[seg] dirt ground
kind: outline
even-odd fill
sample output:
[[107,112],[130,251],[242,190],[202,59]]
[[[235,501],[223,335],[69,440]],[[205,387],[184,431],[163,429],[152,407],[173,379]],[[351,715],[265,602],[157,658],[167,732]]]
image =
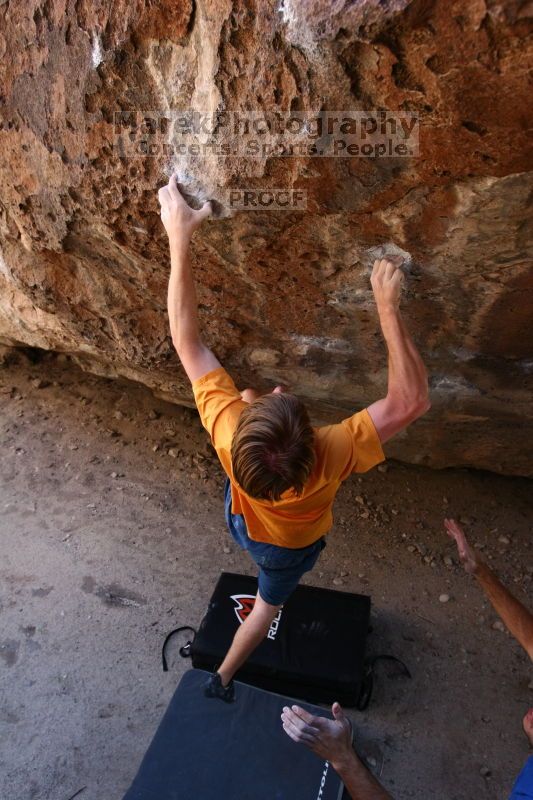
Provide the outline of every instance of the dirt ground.
[[[170,672],[161,672],[160,649],[164,635],[177,624],[198,624],[221,569],[255,573],[247,555],[236,550],[224,528],[221,472],[195,412],[159,401],[141,387],[83,374],[64,357],[45,356],[34,362],[21,354],[0,368],[1,429],[0,694],[0,797],[4,800],[68,800],[80,789],[79,800],[120,800],[132,779],[180,676],[189,666],[172,647]],[[370,653],[389,652],[403,659],[412,671],[411,681],[380,669],[374,699],[367,713],[353,713],[359,748],[397,799],[470,800],[505,798],[528,753],[520,719],[533,700],[531,666],[522,650],[500,626],[474,581],[462,571],[441,524],[445,514],[459,517],[492,566],[523,601],[532,601],[531,482],[464,470],[431,471],[390,462],[385,467],[346,482],[336,502],[336,522],[321,560],[306,582],[373,595],[373,629],[369,642]]]

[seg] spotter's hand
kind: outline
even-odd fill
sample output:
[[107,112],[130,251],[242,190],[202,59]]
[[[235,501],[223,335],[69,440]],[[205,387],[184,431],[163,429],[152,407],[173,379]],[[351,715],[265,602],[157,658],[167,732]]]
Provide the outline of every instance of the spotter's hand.
[[296,705],[290,707],[284,707],[281,717],[284,730],[295,742],[304,744],[318,756],[329,761],[333,766],[347,757],[352,752],[352,731],[351,724],[338,703],[334,703],[332,707],[333,720],[313,715]]
[[445,519],[444,523],[447,533],[455,542],[457,546],[459,558],[467,572],[472,574],[476,572],[478,568],[478,564],[477,555],[475,551],[469,544],[462,528],[452,519]]

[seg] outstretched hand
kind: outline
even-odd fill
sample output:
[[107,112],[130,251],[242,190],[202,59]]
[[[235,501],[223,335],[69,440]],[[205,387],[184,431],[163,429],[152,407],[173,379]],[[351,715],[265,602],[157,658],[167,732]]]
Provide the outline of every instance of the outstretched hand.
[[334,703],[332,707],[333,720],[313,715],[296,705],[290,707],[284,707],[281,717],[284,730],[295,742],[304,744],[318,756],[329,761],[334,766],[352,755],[352,730],[351,723],[338,703]]
[[191,208],[181,194],[177,184],[175,173],[170,179],[167,185],[159,189],[158,196],[161,207],[161,218],[169,239],[178,237],[188,242],[194,232],[207,217],[213,212],[210,201],[206,202],[201,209],[197,210]]
[[478,568],[478,561],[476,552],[469,544],[462,528],[452,519],[445,519],[444,524],[448,534],[456,543],[459,557],[466,571],[472,574],[476,572]]
[[381,259],[374,262],[371,278],[371,284],[379,311],[388,308],[396,309],[399,307],[401,291],[404,276],[397,259]]

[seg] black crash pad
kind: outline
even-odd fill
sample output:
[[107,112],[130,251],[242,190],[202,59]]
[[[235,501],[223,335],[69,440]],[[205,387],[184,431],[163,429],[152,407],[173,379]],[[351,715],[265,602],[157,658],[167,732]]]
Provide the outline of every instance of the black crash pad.
[[[365,672],[365,653],[370,614],[371,600],[368,596],[309,586],[299,585],[273,622],[268,634],[237,674],[237,679],[266,690],[304,699],[313,703],[330,703],[337,701],[349,707],[357,705]],[[222,573],[215,588],[206,613],[191,646],[192,665],[211,672],[221,663],[243,618],[251,610],[257,590],[257,580],[249,576],[231,573]]]
[[[203,696],[203,689],[208,673],[201,670],[189,670],[183,677],[154,736],[125,800],[341,800],[343,785],[330,765],[316,756],[304,746],[296,744],[284,733],[280,717],[283,707],[295,701],[236,681],[236,702],[229,704]],[[326,710],[304,703],[299,704],[316,715],[328,716]]]

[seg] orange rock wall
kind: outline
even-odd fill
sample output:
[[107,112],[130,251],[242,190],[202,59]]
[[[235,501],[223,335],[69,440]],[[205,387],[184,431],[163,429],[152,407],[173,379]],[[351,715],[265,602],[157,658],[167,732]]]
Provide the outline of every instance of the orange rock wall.
[[[219,217],[206,224],[193,243],[193,258],[205,338],[241,385],[254,383],[263,389],[283,380],[308,401],[317,422],[335,419],[379,397],[386,387],[386,355],[379,333],[368,277],[373,257],[384,252],[404,252],[410,263],[404,315],[423,352],[431,375],[433,410],[387,449],[397,458],[434,466],[467,465],[514,474],[533,474],[531,404],[533,285],[531,253],[531,91],[526,79],[532,60],[530,3],[481,0],[395,0],[348,3],[319,0],[192,0],[151,3],[146,0],[3,0],[0,11],[0,342],[69,352],[88,370],[131,378],[178,403],[191,403],[190,389],[171,345],[166,315],[167,247],[159,217],[156,190],[173,167],[193,197],[216,199]],[[378,108],[415,113],[420,117],[420,155],[412,158],[282,158],[120,157],[114,114],[119,111],[170,115],[178,110],[299,113],[313,119],[322,109],[359,111]],[[227,202],[231,188],[303,188],[307,194],[307,211],[231,213]]]

